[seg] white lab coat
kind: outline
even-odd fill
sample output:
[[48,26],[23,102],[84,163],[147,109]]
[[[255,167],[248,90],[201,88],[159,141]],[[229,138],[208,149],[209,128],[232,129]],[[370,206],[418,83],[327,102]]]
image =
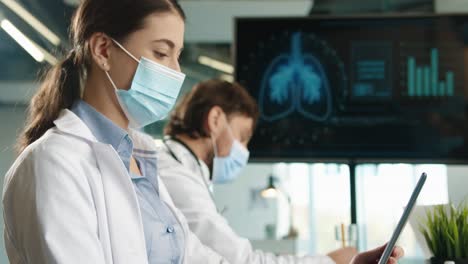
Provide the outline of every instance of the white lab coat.
[[[158,152],[158,164],[160,171],[160,177],[163,181],[168,189],[174,203],[184,214],[189,224],[191,230],[198,236],[202,243],[210,247],[224,257],[230,262],[234,264],[244,264],[248,263],[257,264],[288,264],[293,263],[300,264],[335,264],[328,256],[311,256],[307,257],[285,256],[276,256],[270,253],[254,250],[248,240],[237,235],[232,229],[224,217],[218,213],[216,206],[210,195],[206,185],[209,181],[209,170],[204,162],[195,158],[185,146],[173,140],[168,140],[165,145],[160,145],[161,151]],[[167,148],[167,146],[171,149],[176,159]]]
[[[12,264],[23,263],[47,264],[54,263],[84,263],[101,264],[105,263],[124,264],[148,264],[144,234],[138,201],[130,176],[116,151],[109,145],[98,142],[89,129],[75,114],[68,110],[63,110],[58,119],[54,122],[56,126],[27,148],[19,157],[8,172],[5,178],[3,197],[5,228],[4,236],[7,253]],[[159,190],[161,199],[166,202],[183,228],[186,245],[182,263],[223,263],[222,257],[203,245],[190,231],[184,217],[174,205],[164,184],[160,181]],[[148,136],[132,130],[130,134],[136,148],[155,151],[154,141]]]

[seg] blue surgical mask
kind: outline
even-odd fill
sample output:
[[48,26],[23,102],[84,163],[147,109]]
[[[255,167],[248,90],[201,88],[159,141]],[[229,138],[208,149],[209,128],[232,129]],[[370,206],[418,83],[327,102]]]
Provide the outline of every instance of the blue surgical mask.
[[129,126],[133,128],[140,128],[165,118],[173,107],[180,91],[185,77],[183,73],[178,72],[144,57],[139,60],[129,52],[120,44],[114,40],[114,43],[132,58],[139,63],[135,74],[132,81],[130,89],[126,90],[117,88],[115,84],[107,71],[106,74],[114,88],[121,107],[129,120]]
[[[213,178],[213,183],[218,184],[222,184],[231,182],[237,178],[242,170],[247,164],[249,157],[249,152],[238,140],[234,139],[231,148],[229,155],[225,157],[220,157],[218,156],[216,144],[213,138],[213,143],[215,156],[213,162]],[[232,133],[230,127],[228,126],[231,135],[232,137]]]

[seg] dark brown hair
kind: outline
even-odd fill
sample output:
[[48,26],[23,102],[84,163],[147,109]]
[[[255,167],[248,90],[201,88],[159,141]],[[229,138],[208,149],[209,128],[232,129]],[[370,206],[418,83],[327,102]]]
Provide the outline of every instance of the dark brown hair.
[[254,122],[253,127],[255,127],[258,117],[258,109],[255,101],[243,86],[237,83],[230,83],[225,81],[215,80],[210,80],[198,84],[187,94],[181,100],[173,112],[167,125],[164,130],[164,134],[174,137],[181,134],[187,135],[194,139],[209,136],[204,127],[205,120],[210,110],[215,106],[220,107],[229,118],[236,114],[243,115],[252,118]]
[[70,108],[81,95],[81,85],[91,64],[88,41],[93,34],[99,32],[104,33],[118,41],[122,41],[130,34],[142,28],[145,20],[148,16],[155,13],[174,12],[185,20],[185,15],[178,3],[174,0],[121,0],[117,1],[101,0],[83,0],[74,14],[70,28],[70,39],[73,49],[63,60],[48,70],[43,78],[39,89],[31,101],[26,126],[18,141],[18,150],[20,151],[39,138],[49,129],[54,126],[53,121],[58,118],[60,111],[65,108]]

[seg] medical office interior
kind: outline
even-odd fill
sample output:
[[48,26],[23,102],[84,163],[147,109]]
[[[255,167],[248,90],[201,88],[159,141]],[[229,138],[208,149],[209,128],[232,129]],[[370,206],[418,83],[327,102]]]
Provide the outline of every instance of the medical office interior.
[[[248,165],[233,183],[214,186],[214,197],[218,208],[238,234],[249,239],[255,248],[281,254],[320,254],[348,245],[355,246],[362,250],[371,249],[387,242],[395,228],[417,180],[424,171],[429,176],[411,217],[398,242],[407,252],[401,263],[423,263],[432,256],[420,229],[425,223],[425,210],[439,204],[468,204],[468,0],[181,0],[181,4],[187,15],[184,50],[181,59],[182,70],[187,76],[181,93],[187,93],[197,82],[213,78],[241,82],[258,102],[261,115],[250,145],[251,157]],[[37,78],[42,70],[55,63],[67,47],[67,30],[71,16],[80,0],[0,0],[0,176],[4,176],[16,157],[14,144],[24,124],[29,100],[38,86]],[[143,128],[156,139],[160,139],[165,122],[161,121]],[[2,239],[0,243],[0,263],[8,263]]]

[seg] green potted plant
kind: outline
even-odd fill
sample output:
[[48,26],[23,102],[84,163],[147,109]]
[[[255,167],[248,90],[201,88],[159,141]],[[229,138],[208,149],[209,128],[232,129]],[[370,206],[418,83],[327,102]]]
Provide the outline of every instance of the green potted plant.
[[426,218],[420,229],[433,256],[430,260],[430,264],[442,264],[446,261],[452,261],[458,264],[468,264],[468,203],[462,202],[457,208],[452,204],[435,206],[434,210],[428,210],[426,213]]

